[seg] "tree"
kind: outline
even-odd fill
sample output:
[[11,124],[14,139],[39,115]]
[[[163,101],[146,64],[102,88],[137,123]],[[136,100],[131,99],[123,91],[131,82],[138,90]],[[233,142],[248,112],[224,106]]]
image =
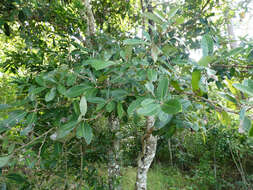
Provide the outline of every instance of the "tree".
[[[115,21],[107,16],[105,21],[93,15],[92,11],[100,13],[101,5],[84,1],[73,0],[67,4],[55,0],[50,2],[39,1],[35,4],[28,1],[4,2],[2,6],[9,9],[0,14],[4,16],[2,28],[10,44],[17,39],[21,42],[14,45],[14,50],[7,49],[4,53],[6,57],[2,67],[6,72],[14,73],[17,78],[13,81],[18,84],[19,101],[4,108],[12,109],[7,119],[1,121],[0,130],[4,137],[8,140],[8,134],[15,129],[22,135],[17,139],[22,143],[11,150],[3,150],[3,155],[0,159],[0,166],[3,167],[18,160],[18,156],[22,149],[33,152],[29,156],[34,168],[44,168],[48,169],[53,165],[53,170],[70,164],[72,158],[68,150],[80,151],[80,178],[84,169],[83,156],[103,127],[109,125],[108,144],[113,148],[107,148],[108,156],[109,189],[120,189],[119,154],[121,126],[135,118],[146,122],[141,141],[142,149],[138,159],[138,168],[136,184],[136,189],[147,189],[146,185],[147,173],[155,155],[158,137],[162,134],[169,136],[183,129],[194,129],[205,125],[194,113],[200,109],[204,112],[219,114],[220,121],[229,126],[229,114],[240,114],[241,124],[247,134],[252,135],[252,128],[249,114],[252,107],[244,101],[252,96],[252,79],[245,79],[243,83],[234,84],[232,77],[237,77],[241,82],[244,78],[241,72],[230,69],[233,65],[229,61],[237,61],[240,56],[240,68],[249,67],[248,62],[252,62],[251,58],[252,46],[245,39],[245,46],[232,50],[227,49],[228,43],[223,43],[224,38],[219,32],[219,26],[207,18],[213,17],[214,1],[207,1],[203,5],[202,1],[187,1],[183,4],[169,3],[156,4],[146,0],[139,9],[142,17],[137,23],[142,23],[142,38],[135,35],[136,31],[128,35],[128,31],[120,32],[111,32],[119,27]],[[201,47],[203,56],[197,63],[189,58],[189,50]],[[127,10],[132,8],[133,3],[127,1],[123,10],[116,14],[114,9],[108,15],[125,15]],[[223,102],[211,92],[215,90],[217,92],[223,92],[222,98],[233,103],[222,107]],[[103,30],[101,34],[95,26],[95,23]],[[10,12],[14,15],[10,19],[6,15]],[[68,173],[67,166],[62,172]],[[117,2],[111,3],[118,7]],[[225,47],[225,51],[220,50]]]

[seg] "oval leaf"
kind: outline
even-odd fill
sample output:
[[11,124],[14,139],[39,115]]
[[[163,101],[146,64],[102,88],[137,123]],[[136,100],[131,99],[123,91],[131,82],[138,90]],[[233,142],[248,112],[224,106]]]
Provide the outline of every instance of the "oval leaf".
[[157,90],[157,96],[160,100],[164,100],[165,98],[168,94],[168,86],[169,82],[167,77],[163,77],[161,78],[160,78]]
[[192,74],[192,88],[194,92],[198,92],[200,88],[199,87],[199,82],[201,78],[201,72],[202,71],[195,69]]
[[108,61],[95,59],[92,59],[85,61],[84,64],[88,64],[90,65],[97,70],[99,70],[104,69],[112,65],[115,65],[116,63],[112,61]]
[[53,88],[46,94],[45,99],[46,102],[52,101],[55,97],[56,93],[56,88],[55,87]]
[[84,138],[87,144],[90,144],[93,136],[92,129],[87,123],[82,122],[77,128],[77,130],[76,134],[77,138]]
[[86,116],[85,115],[87,111],[87,102],[85,96],[82,96],[80,102],[79,107],[80,105],[80,111],[82,116]]
[[79,96],[84,93],[84,92],[90,88],[92,87],[84,84],[82,84],[80,85],[74,86],[68,89],[65,94],[67,97],[71,98]]
[[163,104],[161,108],[163,109],[161,110],[168,114],[175,114],[181,111],[182,110],[182,106],[180,102],[179,101],[175,99],[170,99],[172,100],[167,101]]
[[68,122],[68,123],[64,125],[59,128],[56,134],[56,139],[59,139],[63,138],[69,134],[75,127],[78,122],[76,121],[72,121]]
[[0,168],[1,168],[7,165],[10,159],[10,156],[6,156],[4,157],[0,157]]

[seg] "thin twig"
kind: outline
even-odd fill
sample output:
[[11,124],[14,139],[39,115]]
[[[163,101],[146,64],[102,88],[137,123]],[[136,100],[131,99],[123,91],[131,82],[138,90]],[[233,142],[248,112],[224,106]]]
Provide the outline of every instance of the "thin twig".
[[201,12],[203,12],[203,11],[210,2],[210,0],[207,0],[203,7],[202,6]]
[[37,155],[38,159],[38,163],[37,161],[38,165],[40,165],[40,157],[42,149],[43,145],[44,146],[47,136],[47,134],[46,134],[41,145],[39,149],[38,156]]
[[221,112],[222,111],[224,111],[235,114],[239,114],[239,111],[236,111],[225,108],[220,105],[216,102],[213,101],[197,95],[193,93],[183,92],[185,94],[189,96],[197,98],[202,100],[210,104],[217,110]]
[[213,64],[215,65],[210,65],[214,67],[218,67],[233,68],[253,68],[253,65],[243,65],[233,64],[229,65],[219,64]]
[[45,136],[53,130],[55,128],[51,128],[51,129],[47,131],[41,135],[37,137],[28,143],[20,147],[13,151],[13,154],[19,151],[28,146],[32,144],[36,141],[44,136]]

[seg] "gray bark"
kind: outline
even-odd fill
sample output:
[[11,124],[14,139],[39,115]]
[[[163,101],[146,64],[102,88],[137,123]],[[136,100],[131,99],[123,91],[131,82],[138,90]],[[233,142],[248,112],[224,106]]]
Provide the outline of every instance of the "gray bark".
[[108,169],[108,179],[109,189],[112,190],[121,190],[120,181],[120,163],[119,165],[120,159],[120,123],[118,118],[113,116],[110,119],[110,129],[113,137],[113,141],[108,153],[109,158]]
[[91,45],[92,44],[90,38],[92,38],[93,35],[94,37],[95,31],[95,21],[94,16],[92,10],[91,3],[90,5],[90,0],[83,0],[85,7],[85,12],[87,24],[88,25],[87,27],[86,34],[87,40],[86,38],[87,44],[87,45]]
[[148,118],[147,116],[147,124],[146,133],[143,138],[142,141],[142,151],[138,159],[138,168],[137,175],[136,179],[135,190],[146,190],[147,188],[147,174],[150,166],[154,158],[156,153],[157,141],[157,136],[153,136],[152,134],[153,126],[154,128],[155,119],[153,116],[149,116]]
[[231,22],[231,18],[230,18],[228,13],[229,9],[228,7],[227,10],[225,12],[225,19],[227,27],[227,33],[229,37],[229,40],[230,48],[233,49],[237,47],[238,47],[236,40],[236,36],[235,35],[233,26]]
[[234,30],[233,26],[230,21],[228,21],[227,26],[227,30],[229,37],[230,43],[229,41],[231,49],[233,49],[237,47],[238,47],[236,40],[235,33],[234,35]]

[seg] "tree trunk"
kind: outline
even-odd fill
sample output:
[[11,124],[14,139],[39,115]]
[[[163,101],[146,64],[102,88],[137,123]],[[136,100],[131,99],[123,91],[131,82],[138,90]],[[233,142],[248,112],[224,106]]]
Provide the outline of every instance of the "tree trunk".
[[110,148],[109,147],[108,157],[109,155],[108,172],[108,179],[109,189],[112,190],[119,190],[121,189],[120,182],[120,167],[119,163],[120,159],[120,136],[119,138],[120,132],[120,123],[118,118],[113,116],[110,119],[110,128],[113,138],[112,144]]
[[155,119],[153,116],[149,116],[148,118],[147,116],[147,125],[146,132],[142,139],[142,151],[138,159],[138,168],[137,175],[136,179],[135,190],[146,190],[147,188],[147,174],[150,166],[154,158],[156,153],[157,141],[157,136],[153,136],[152,133],[155,121]]
[[92,45],[92,41],[91,40],[92,38],[95,34],[95,21],[91,6],[90,1],[91,0],[83,0],[85,7],[85,11],[87,24],[86,37],[86,44],[88,45]]
[[238,47],[236,40],[236,36],[235,35],[233,26],[231,22],[232,18],[231,20],[228,14],[228,10],[226,10],[225,15],[225,19],[227,27],[227,33],[229,37],[230,42],[229,42],[231,50],[232,49],[233,49],[237,47]]

